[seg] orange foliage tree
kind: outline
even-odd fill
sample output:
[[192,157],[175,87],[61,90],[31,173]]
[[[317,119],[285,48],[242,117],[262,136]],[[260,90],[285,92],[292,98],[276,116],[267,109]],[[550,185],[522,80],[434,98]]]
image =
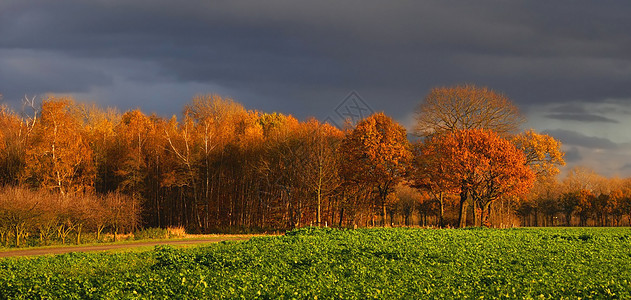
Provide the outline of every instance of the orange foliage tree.
[[430,169],[425,169],[429,172],[437,172],[431,177],[443,179],[434,182],[448,190],[457,187],[460,194],[460,227],[466,226],[465,212],[467,199],[470,195],[475,205],[481,209],[480,224],[488,225],[488,212],[491,204],[502,196],[524,193],[531,187],[534,179],[534,172],[525,165],[525,157],[523,152],[518,149],[509,141],[502,138],[492,131],[479,129],[460,130],[438,136],[432,137],[425,146],[423,155],[432,157],[433,164],[442,167]]
[[342,138],[343,134],[340,130],[328,124],[323,124],[314,119],[311,119],[301,125],[298,131],[301,146],[296,153],[299,157],[300,167],[298,175],[307,193],[314,194],[316,206],[316,224],[322,225],[322,204],[323,198],[333,193],[339,186],[341,182],[339,175],[339,162],[337,158],[337,149]]
[[0,108],[0,184],[4,185],[9,184],[17,184],[21,172],[24,166],[24,155],[28,133],[25,123],[13,112],[7,107],[3,105]]
[[359,122],[353,130],[347,133],[340,147],[342,158],[342,174],[353,181],[362,181],[370,184],[377,190],[381,206],[383,225],[386,226],[386,209],[388,196],[403,178],[412,156],[405,129],[383,113],[377,113]]
[[150,129],[152,124],[147,116],[138,110],[133,110],[123,114],[120,122],[115,128],[117,139],[117,147],[121,153],[117,158],[118,160],[115,172],[121,179],[119,189],[128,193],[136,198],[140,198],[140,194],[144,191],[145,187],[146,177],[148,174],[147,169],[146,152],[145,148],[148,143]]
[[445,195],[449,193],[457,193],[461,187],[461,183],[453,181],[442,175],[447,172],[446,167],[442,162],[445,158],[442,157],[443,153],[437,152],[432,139],[425,142],[419,142],[414,144],[413,153],[412,167],[409,173],[409,185],[415,188],[427,191],[438,205],[438,216],[439,218],[438,227],[444,227]]
[[116,109],[110,108],[104,110],[95,105],[86,107],[86,120],[85,129],[93,155],[94,164],[96,175],[96,179],[94,184],[96,192],[103,193],[109,192],[116,188],[119,181],[115,173],[117,170],[116,164],[125,154],[122,153],[128,149],[122,149],[118,143],[119,139],[116,128],[121,123],[121,115]]
[[83,127],[83,121],[80,108],[71,99],[65,98],[58,99],[52,96],[42,103],[41,117],[33,128],[33,134],[29,142],[29,147],[26,153],[26,180],[34,186],[56,191],[64,195],[82,191],[92,189],[95,175],[92,157],[92,152],[85,137]]

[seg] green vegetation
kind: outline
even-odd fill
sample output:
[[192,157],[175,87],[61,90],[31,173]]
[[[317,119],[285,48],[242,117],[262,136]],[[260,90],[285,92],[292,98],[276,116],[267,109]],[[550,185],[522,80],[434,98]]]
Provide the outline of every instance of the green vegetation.
[[257,237],[245,242],[229,242],[187,249],[160,246],[151,251],[136,253],[76,253],[56,256],[0,260],[0,298],[160,298],[246,298],[279,299],[302,298],[349,298],[354,299],[443,298],[631,298],[631,228],[481,229],[453,229],[439,230],[396,228],[348,230],[305,228],[288,232],[284,237]]

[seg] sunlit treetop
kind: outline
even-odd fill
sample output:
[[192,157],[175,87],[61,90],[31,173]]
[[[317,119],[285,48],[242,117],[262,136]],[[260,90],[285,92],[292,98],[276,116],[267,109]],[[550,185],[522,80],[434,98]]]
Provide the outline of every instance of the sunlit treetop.
[[478,87],[474,85],[458,85],[450,87],[440,87],[432,89],[417,109],[415,131],[418,136],[429,136],[440,132],[471,129],[485,129],[492,130],[502,135],[518,132],[520,125],[524,123],[525,119],[516,106],[504,95],[485,87]]

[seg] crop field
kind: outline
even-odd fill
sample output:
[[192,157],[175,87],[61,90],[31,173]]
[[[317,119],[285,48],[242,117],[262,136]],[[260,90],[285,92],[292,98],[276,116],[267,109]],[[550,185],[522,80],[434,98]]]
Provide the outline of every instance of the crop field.
[[226,242],[196,248],[180,249],[161,245],[150,251],[123,253],[77,253],[42,257],[8,258],[0,260],[0,299],[67,298],[85,299],[96,298],[172,298],[321,299],[342,298],[346,299],[473,298],[541,298],[545,299],[578,298],[631,298],[631,228],[576,228],[439,230],[394,228],[345,230],[305,228],[288,232],[286,236],[256,237],[244,242]]

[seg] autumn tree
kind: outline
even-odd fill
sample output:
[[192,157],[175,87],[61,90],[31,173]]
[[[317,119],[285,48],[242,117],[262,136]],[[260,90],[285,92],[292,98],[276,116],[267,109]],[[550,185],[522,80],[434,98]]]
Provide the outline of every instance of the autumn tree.
[[589,191],[593,193],[595,191],[601,186],[602,177],[598,174],[592,169],[587,167],[581,166],[576,166],[569,170],[564,178],[561,183],[564,192],[571,192],[583,190]]
[[[131,154],[127,152],[128,148],[120,141],[126,138],[126,143],[136,141],[127,139],[129,133],[125,132],[121,127],[126,127],[121,124],[121,114],[115,108],[102,109],[96,105],[86,106],[86,118],[85,131],[93,154],[94,168],[96,173],[95,184],[95,191],[101,193],[106,193],[117,189],[121,179],[116,173],[125,157],[127,158]],[[130,151],[132,154],[136,152]]]
[[526,157],[525,162],[535,173],[537,177],[549,177],[556,176],[559,172],[559,166],[565,165],[565,162],[563,158],[564,154],[561,150],[561,143],[557,140],[550,136],[545,134],[540,134],[531,129],[517,135],[512,138],[512,142],[521,150],[524,152]]
[[41,245],[48,245],[55,234],[57,230],[57,225],[59,222],[59,216],[58,209],[54,202],[53,202],[57,195],[52,194],[48,193],[48,194],[41,198],[43,204],[38,206],[39,215],[34,221],[34,226],[39,237]]
[[305,149],[304,141],[299,134],[300,122],[292,116],[277,115],[262,115],[259,121],[263,129],[267,136],[264,158],[260,163],[260,170],[266,181],[271,194],[280,194],[279,197],[284,212],[282,218],[289,227],[299,226],[302,220],[302,207],[303,205],[300,188],[301,188],[300,172],[306,168]]
[[15,185],[19,182],[20,174],[23,170],[25,161],[25,157],[24,153],[27,146],[28,133],[25,122],[6,106],[2,105],[0,109],[0,184],[4,185],[9,184]]
[[116,192],[112,192],[104,196],[102,204],[105,210],[109,227],[111,228],[114,235],[114,240],[116,240],[119,233],[123,232],[130,231],[138,225],[141,209],[137,199],[135,199],[127,195]]
[[120,122],[114,129],[117,139],[117,147],[121,152],[118,158],[118,162],[115,174],[121,178],[119,185],[119,189],[137,198],[141,198],[141,193],[145,188],[146,176],[148,176],[145,146],[147,144],[151,123],[148,117],[138,110],[134,110],[126,112],[122,116]]
[[41,209],[44,204],[41,200],[45,197],[41,197],[42,192],[36,192],[17,187],[9,187],[0,191],[0,228],[2,235],[5,239],[4,243],[7,245],[9,233],[13,234],[15,247],[20,247],[22,240],[28,233],[35,223],[34,221],[41,215]]
[[520,126],[525,120],[515,105],[504,95],[485,87],[479,87],[467,84],[448,87],[433,88],[416,110],[416,120],[415,133],[421,136],[427,136],[442,132],[449,131],[475,129],[482,129],[493,130],[501,135],[518,132]]
[[534,179],[534,174],[525,164],[524,153],[518,149],[509,141],[489,130],[475,129],[471,130],[461,130],[432,137],[427,143],[424,154],[433,157],[435,164],[444,166],[433,171],[438,173],[432,177],[442,178],[447,188],[455,186],[459,186],[460,202],[460,214],[459,227],[466,226],[465,212],[467,199],[470,195],[481,211],[480,217],[481,224],[487,225],[489,206],[501,197],[526,192],[531,186]]
[[58,192],[64,195],[86,190],[92,189],[95,175],[91,150],[86,139],[82,126],[83,118],[81,109],[69,98],[57,98],[51,96],[42,103],[41,119],[34,125],[33,134],[29,141],[29,147],[26,152],[26,168],[25,176],[28,182],[34,186]]
[[105,201],[106,195],[99,195],[97,194],[85,199],[86,203],[82,203],[90,208],[87,212],[87,223],[88,227],[91,231],[96,233],[96,240],[101,242],[101,236],[104,230],[109,224],[109,219],[108,210]]
[[580,196],[581,196],[579,191],[575,191],[573,192],[569,192],[563,193],[561,197],[559,202],[560,210],[563,214],[565,219],[566,226],[571,226],[571,221],[573,213],[576,211],[579,204]]
[[[414,129],[416,134],[423,137],[428,137],[461,130],[478,129],[492,130],[503,136],[515,133],[519,130],[520,125],[526,121],[516,106],[504,95],[485,87],[478,87],[474,85],[466,84],[447,87],[438,87],[431,90],[418,107],[415,114],[416,124]],[[462,206],[461,223],[466,221],[466,206]],[[466,201],[469,193],[461,193],[462,201]],[[459,191],[466,191],[465,186],[460,186]]]
[[299,178],[309,194],[314,194],[316,205],[316,225],[322,224],[322,204],[323,198],[329,196],[341,183],[339,176],[339,162],[337,158],[337,149],[343,136],[342,132],[336,128],[328,124],[320,124],[315,118],[303,123],[299,130],[300,142],[300,147],[297,153],[301,168],[298,173]]
[[621,214],[626,214],[628,219],[628,224],[631,224],[631,179],[627,179],[626,182],[627,182],[626,186],[622,189],[622,193],[621,197],[618,201],[618,209],[620,210]]
[[187,180],[186,185],[192,189],[194,210],[192,215],[196,218],[197,224],[204,226],[208,220],[202,222],[199,208],[200,200],[204,199],[204,209],[207,215],[213,210],[215,226],[226,223],[230,226],[233,220],[224,216],[232,216],[236,208],[236,197],[221,197],[220,194],[230,192],[234,185],[238,185],[243,182],[229,182],[224,179],[233,179],[241,170],[241,165],[237,162],[241,158],[239,138],[249,134],[252,128],[256,126],[256,115],[248,111],[240,104],[229,98],[225,98],[215,94],[208,94],[195,96],[190,104],[184,108],[184,118],[176,130],[173,119],[169,124],[166,132],[168,140],[169,148],[178,160],[185,171],[184,176]]
[[403,216],[404,220],[404,224],[407,226],[411,225],[411,217],[413,213],[417,208],[421,200],[422,196],[420,192],[413,188],[412,188],[405,184],[400,184],[395,188],[395,192],[394,194],[397,200],[397,208]]
[[342,157],[342,174],[354,182],[363,181],[370,184],[377,190],[380,202],[383,225],[386,226],[386,209],[388,196],[403,178],[412,156],[405,129],[383,113],[377,113],[360,121],[352,131],[348,132],[342,142],[340,149]]
[[455,182],[444,176],[447,171],[443,162],[446,158],[442,157],[443,153],[437,152],[432,143],[436,141],[432,139],[427,139],[424,141],[420,141],[414,144],[413,153],[412,167],[408,173],[410,186],[418,189],[427,191],[438,205],[439,227],[444,227],[445,199],[446,195],[450,193],[455,193],[459,191],[461,187],[461,182]]
[[57,237],[61,239],[63,245],[65,243],[66,239],[75,228],[76,226],[75,219],[74,204],[74,195],[70,196],[65,196],[58,194],[50,198],[52,200],[48,203],[54,207],[57,215],[58,221],[56,224],[56,229]]
[[579,217],[580,222],[579,226],[587,226],[587,222],[589,218],[593,213],[593,205],[597,197],[591,190],[582,189],[577,192],[577,201],[576,212]]
[[609,202],[607,206],[607,212],[611,215],[612,219],[611,226],[620,226],[623,215],[629,211],[624,208],[625,197],[628,197],[622,189],[619,188],[612,191],[609,196],[610,196]]

